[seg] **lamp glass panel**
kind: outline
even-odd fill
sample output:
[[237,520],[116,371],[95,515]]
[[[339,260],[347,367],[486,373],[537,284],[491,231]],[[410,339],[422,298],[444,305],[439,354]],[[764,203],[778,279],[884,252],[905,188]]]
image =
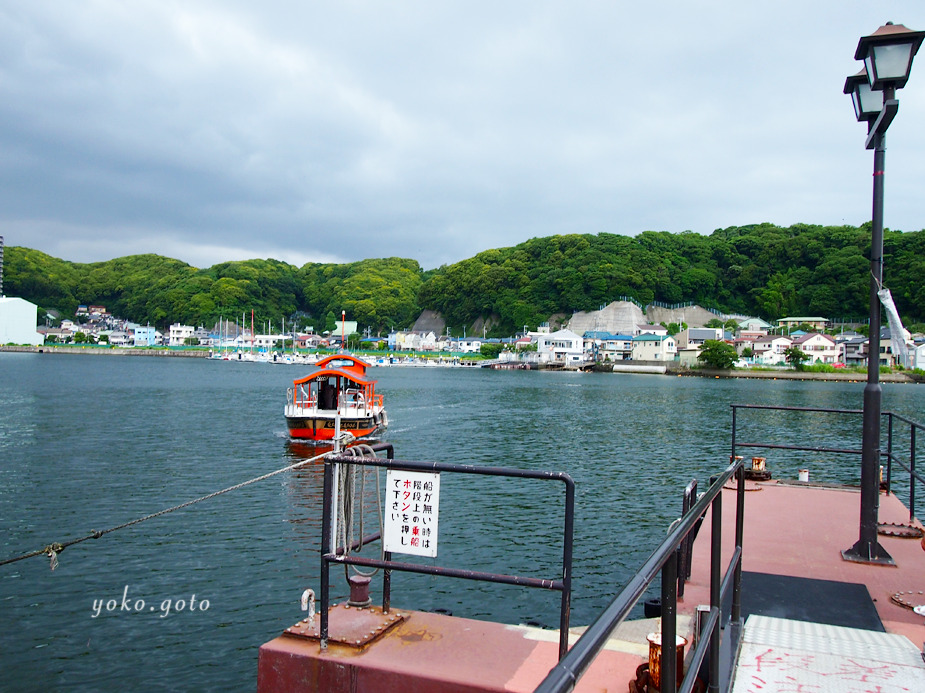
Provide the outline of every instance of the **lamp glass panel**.
[[913,43],[909,43],[876,45],[872,46],[865,61],[869,76],[876,75],[877,81],[884,81],[897,80],[906,77],[909,66]]
[[857,87],[851,94],[852,101],[856,115],[857,120],[863,120],[863,113],[860,106],[860,101]]
[[853,94],[855,101],[856,113],[859,107],[858,117],[867,114],[879,113],[882,109],[883,103],[883,92],[873,90],[869,84],[861,83],[856,88]]

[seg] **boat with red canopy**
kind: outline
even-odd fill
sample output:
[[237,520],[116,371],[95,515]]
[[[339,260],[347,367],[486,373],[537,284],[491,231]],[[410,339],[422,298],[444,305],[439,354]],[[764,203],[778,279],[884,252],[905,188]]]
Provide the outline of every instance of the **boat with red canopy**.
[[370,364],[351,354],[336,354],[317,361],[317,370],[302,378],[296,379],[288,391],[285,415],[290,436],[294,438],[316,441],[330,441],[335,437],[338,425],[340,430],[348,432],[357,438],[366,437],[386,427],[388,422],[382,396],[375,393],[376,380],[369,379],[365,373]]

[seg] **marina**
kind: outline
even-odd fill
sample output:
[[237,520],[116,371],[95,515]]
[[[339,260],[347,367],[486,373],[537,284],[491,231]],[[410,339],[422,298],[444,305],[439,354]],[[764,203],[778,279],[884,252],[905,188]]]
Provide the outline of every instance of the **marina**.
[[[298,598],[307,587],[319,588],[322,468],[314,464],[62,552],[55,572],[43,556],[2,567],[0,601],[6,626],[0,636],[0,687],[13,690],[97,689],[130,681],[142,689],[256,689],[258,648],[303,617]],[[862,383],[722,380],[565,372],[492,372],[481,369],[376,369],[379,389],[388,395],[391,424],[383,438],[408,459],[434,459],[568,472],[576,481],[575,555],[571,624],[588,625],[638,569],[680,512],[682,489],[692,477],[704,482],[729,463],[730,403],[760,400],[773,405],[857,408]],[[291,440],[279,413],[279,393],[292,384],[292,369],[261,368],[202,360],[0,353],[5,416],[0,424],[3,463],[0,511],[5,557],[139,517],[311,457],[313,451]],[[547,495],[513,502],[511,492],[478,481],[465,487],[448,483],[442,505],[440,562],[469,569],[541,576],[561,560],[546,529]],[[404,573],[393,578],[393,606],[441,616],[527,627],[547,634],[558,625],[558,599],[540,592]],[[857,483],[857,461],[825,454],[779,451],[766,455],[775,479],[795,479],[807,467],[815,484]],[[778,433],[792,439],[811,436],[832,447],[858,439],[857,423],[819,425],[806,415],[775,423]],[[920,419],[925,392],[917,386],[885,383],[885,407]],[[126,588],[133,604],[143,599],[154,611],[120,611]],[[332,580],[335,603],[348,597],[341,577]],[[209,609],[176,611],[177,599],[188,608],[192,594]],[[114,601],[116,608],[93,615],[94,600]],[[685,598],[698,603],[696,570]],[[557,647],[553,636],[547,644],[553,665]],[[760,572],[763,566],[745,561],[745,570]],[[169,599],[174,607],[164,617],[160,606]],[[857,531],[856,510],[845,532]],[[896,479],[896,494],[908,493]],[[644,617],[640,604],[631,618]]]

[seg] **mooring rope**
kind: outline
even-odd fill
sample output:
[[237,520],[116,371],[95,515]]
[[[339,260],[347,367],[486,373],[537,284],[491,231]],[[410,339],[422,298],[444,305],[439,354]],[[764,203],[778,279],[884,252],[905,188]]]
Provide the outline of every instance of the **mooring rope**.
[[106,534],[120,530],[140,523],[193,505],[267,479],[284,472],[293,470],[324,457],[327,452],[260,476],[169,508],[138,518],[104,530],[93,530],[88,535],[65,542],[54,542],[40,549],[18,556],[0,561],[0,566],[41,555],[49,556],[51,571],[58,566],[58,555],[67,548],[90,539],[97,539]]
[[[354,525],[355,517],[357,464],[342,464],[338,474],[338,538],[345,551],[345,555],[349,555],[354,541]],[[359,538],[361,543],[364,536],[365,512],[363,501],[366,496],[366,484],[368,468],[364,466],[361,478],[359,521]],[[361,444],[346,448],[342,453],[357,457],[377,457],[376,453],[369,445]],[[378,466],[376,472],[376,484],[380,538],[383,531],[383,520],[380,475]],[[366,577],[370,577],[378,573],[378,568],[366,573],[354,565],[350,566],[356,574]],[[348,564],[345,564],[345,574],[348,570]]]

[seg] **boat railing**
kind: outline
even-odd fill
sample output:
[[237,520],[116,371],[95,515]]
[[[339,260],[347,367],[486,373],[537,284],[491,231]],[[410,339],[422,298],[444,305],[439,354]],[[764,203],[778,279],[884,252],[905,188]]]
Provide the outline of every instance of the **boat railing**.
[[[916,450],[918,442],[917,431],[925,431],[925,425],[891,411],[883,411],[880,416],[887,419],[885,427],[881,427],[881,431],[886,430],[886,450],[881,439],[880,454],[885,463],[882,486],[888,493],[893,492],[894,480],[894,463],[907,473],[908,503],[910,522],[915,518],[916,483],[925,486],[925,478],[916,468]],[[732,404],[732,456],[736,455],[739,448],[756,448],[833,453],[860,456],[862,452],[861,448],[846,448],[810,445],[751,442],[741,442],[738,438],[739,426],[741,422],[740,410],[756,410],[790,412],[799,412],[863,416],[863,409],[836,409],[809,407],[792,407],[768,405]],[[908,439],[899,430],[904,426],[908,427]]]
[[[559,638],[559,656],[564,656],[567,650],[570,612],[575,498],[575,484],[567,473],[437,462],[424,462],[395,459],[392,444],[378,443],[367,447],[377,454],[366,456],[334,453],[325,457],[324,469],[320,604],[320,638],[322,647],[326,647],[328,636],[328,617],[330,578],[330,567],[333,562],[383,570],[382,609],[388,614],[391,604],[391,571],[398,571],[560,591]],[[348,547],[332,545],[332,512],[335,501],[335,465],[370,466],[395,470],[432,473],[436,472],[559,482],[564,484],[564,501],[562,561],[560,576],[553,578],[542,578],[460,569],[435,565],[393,561],[391,552],[383,551],[383,559],[373,559],[350,554],[366,545],[383,539],[380,531],[361,538]],[[381,452],[386,452],[386,457],[377,456]]]
[[[710,486],[671,527],[666,537],[624,587],[605,608],[536,689],[534,693],[561,693],[572,690],[603,649],[614,630],[622,623],[653,582],[661,576],[661,643],[675,643],[677,636],[678,571],[683,571],[682,548],[696,533],[708,509],[711,513],[712,529],[710,563],[710,609],[701,623],[686,675],[677,687],[677,659],[671,656],[662,656],[660,660],[660,689],[662,693],[679,691],[690,693],[697,684],[701,667],[708,656],[710,691],[718,691],[721,680],[730,681],[732,662],[726,661],[727,670],[722,670],[721,650],[736,651],[742,630],[740,595],[741,591],[742,545],[744,510],[744,468],[741,459],[734,459],[723,473],[713,479]],[[721,559],[722,489],[732,478],[736,479],[736,501],[735,546],[724,573]],[[721,605],[731,589],[730,618],[724,619]]]
[[291,402],[294,407],[298,409],[303,408],[314,408],[317,402],[317,398],[311,391],[306,392],[301,388],[297,388],[294,390],[290,387],[287,392],[287,401]]

